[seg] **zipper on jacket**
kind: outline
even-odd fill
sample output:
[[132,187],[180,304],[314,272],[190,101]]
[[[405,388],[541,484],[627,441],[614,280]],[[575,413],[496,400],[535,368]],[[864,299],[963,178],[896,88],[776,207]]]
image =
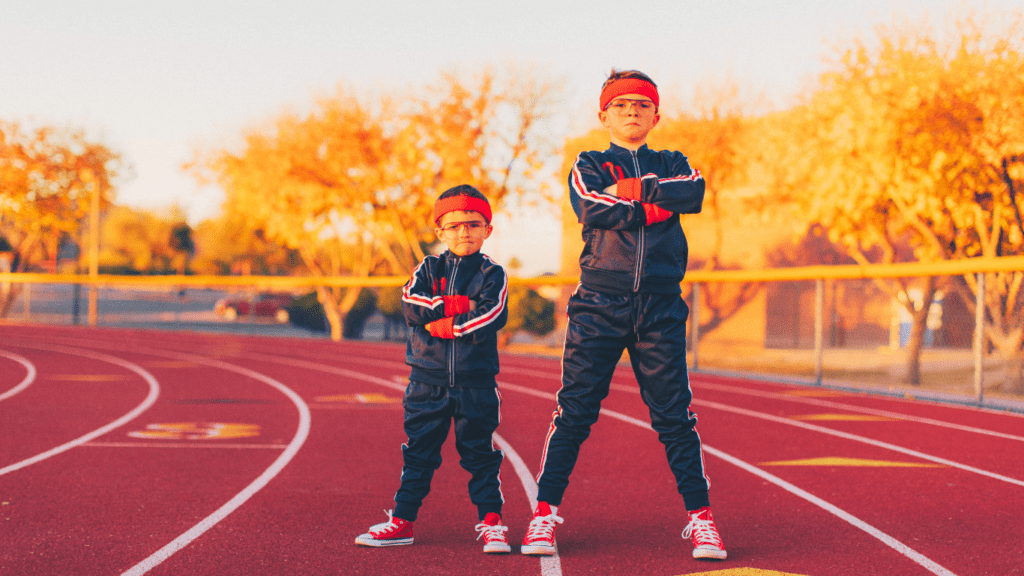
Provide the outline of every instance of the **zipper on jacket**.
[[[449,348],[449,386],[454,388],[455,384],[456,354],[456,340],[453,336]],[[452,269],[446,292],[449,295],[455,295],[455,282],[457,271],[461,258],[453,258],[454,265]]]
[[[642,268],[642,264],[645,245],[645,230],[646,226],[641,226],[638,237],[637,248],[637,253],[634,273],[635,277],[633,291],[638,292],[640,287],[640,283]],[[630,150],[633,161],[635,173],[637,178],[641,177],[639,164],[636,151]]]

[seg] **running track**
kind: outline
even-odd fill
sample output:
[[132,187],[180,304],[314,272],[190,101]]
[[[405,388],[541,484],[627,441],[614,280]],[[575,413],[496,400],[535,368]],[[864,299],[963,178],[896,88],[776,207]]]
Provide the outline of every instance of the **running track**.
[[[602,416],[584,447],[564,504],[558,557],[484,556],[473,528],[477,520],[451,440],[416,526],[416,545],[373,550],[353,545],[353,539],[390,510],[401,467],[403,346],[82,328],[0,325],[0,574],[308,575],[317,574],[594,574],[837,575],[1016,574],[1024,571],[1024,418],[1017,415],[699,374],[692,381],[716,519],[730,556],[724,563],[697,562],[679,535],[686,522],[666,461],[628,368],[619,370]],[[559,384],[558,359],[505,355],[499,380],[504,404],[497,442],[506,454],[502,475],[508,533],[516,553],[529,519],[540,452]]]

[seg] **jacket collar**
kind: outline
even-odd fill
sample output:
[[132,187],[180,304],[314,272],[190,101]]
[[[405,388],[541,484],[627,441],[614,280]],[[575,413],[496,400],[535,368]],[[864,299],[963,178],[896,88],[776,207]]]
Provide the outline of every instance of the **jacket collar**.
[[459,260],[468,262],[472,262],[476,259],[482,259],[483,255],[481,251],[469,255],[464,257],[460,257],[454,254],[450,250],[446,249],[441,255],[447,260],[454,261]]
[[[632,155],[632,151],[628,149],[613,143],[610,143],[610,146],[607,152],[612,153],[618,155]],[[637,150],[637,154],[646,153],[649,149],[646,143]]]

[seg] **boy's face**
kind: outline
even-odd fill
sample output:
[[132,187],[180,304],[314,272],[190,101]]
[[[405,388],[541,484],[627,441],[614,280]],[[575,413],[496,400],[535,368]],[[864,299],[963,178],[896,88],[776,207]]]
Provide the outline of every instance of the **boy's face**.
[[648,97],[637,94],[625,94],[612,100],[604,111],[599,112],[599,118],[603,126],[609,129],[612,142],[625,148],[635,149],[646,143],[647,136],[660,120],[660,116],[657,112],[657,108]]
[[482,214],[474,211],[457,211],[446,212],[440,220],[439,227],[435,229],[438,238],[445,243],[448,249],[457,256],[462,257],[474,254],[480,250],[485,239],[490,237],[492,230],[492,226],[488,224]]

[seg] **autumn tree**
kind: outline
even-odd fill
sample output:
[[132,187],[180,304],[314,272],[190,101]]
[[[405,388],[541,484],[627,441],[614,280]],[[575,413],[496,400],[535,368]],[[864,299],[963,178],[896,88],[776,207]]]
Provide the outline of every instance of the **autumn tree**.
[[[833,239],[858,263],[888,263],[903,260],[929,261],[1024,253],[1024,225],[1018,193],[1024,171],[1024,60],[1020,15],[1002,30],[971,15],[961,18],[945,43],[926,26],[880,28],[875,43],[859,41],[846,51],[805,103],[788,114],[788,126],[776,141],[777,184],[771,194],[794,202],[808,222],[824,224]],[[1022,353],[1024,316],[1015,293],[1024,276],[1016,272],[996,278],[999,288],[988,294],[986,333],[1008,363],[1007,386],[1018,391],[1024,388]],[[878,281],[879,287],[906,306],[913,318],[905,380],[918,385],[920,378],[920,355],[928,307],[943,279],[921,279],[923,301],[919,307],[906,296],[912,280]],[[969,278],[945,287],[970,291],[975,283]]]
[[[740,268],[741,264],[727,260],[725,238],[727,228],[734,228],[742,215],[726,213],[722,207],[724,196],[735,192],[748,182],[748,174],[751,122],[747,110],[749,106],[740,95],[739,86],[731,81],[720,84],[710,84],[699,90],[690,110],[663,119],[649,139],[651,147],[683,151],[694,170],[699,170],[705,181],[705,196],[700,219],[708,224],[711,231],[711,243],[692,248],[689,269],[722,270]],[[714,329],[754,298],[762,286],[756,283],[718,283],[702,287],[699,320],[700,333],[706,333]]]
[[[103,144],[91,140],[80,130],[56,128],[45,126],[25,131],[16,123],[0,122],[0,233],[12,246],[17,266],[13,271],[29,270],[41,261],[54,259],[62,233],[66,233],[82,244],[83,223],[89,213],[91,194],[99,194],[101,211],[110,204],[114,193],[114,183],[125,167],[119,155]],[[17,292],[10,289],[0,302],[0,317],[5,316]]]
[[[344,92],[319,101],[309,115],[283,114],[271,128],[248,132],[241,152],[222,150],[205,155],[195,165],[200,175],[218,182],[227,193],[225,211],[246,220],[248,230],[262,230],[268,240],[297,251],[312,276],[408,275],[435,239],[431,217],[433,202],[445,188],[466,182],[475,186],[499,209],[511,199],[544,192],[533,176],[543,165],[542,160],[549,154],[545,137],[554,87],[515,75],[501,80],[487,70],[471,81],[446,73],[437,86],[410,92],[416,96],[367,102]],[[340,340],[344,317],[358,300],[360,290],[318,287],[318,296],[330,321],[332,337]]]
[[305,273],[300,257],[296,251],[268,240],[262,230],[251,230],[238,214],[226,213],[216,218],[208,219],[197,224],[193,232],[195,253],[190,266],[198,274],[226,275],[243,273],[257,275],[288,275]]
[[519,330],[525,330],[537,336],[542,336],[554,329],[554,303],[537,293],[533,288],[520,285],[514,285],[509,289],[507,306],[509,311],[508,320],[500,333],[499,340],[502,345],[507,345],[514,333]]

